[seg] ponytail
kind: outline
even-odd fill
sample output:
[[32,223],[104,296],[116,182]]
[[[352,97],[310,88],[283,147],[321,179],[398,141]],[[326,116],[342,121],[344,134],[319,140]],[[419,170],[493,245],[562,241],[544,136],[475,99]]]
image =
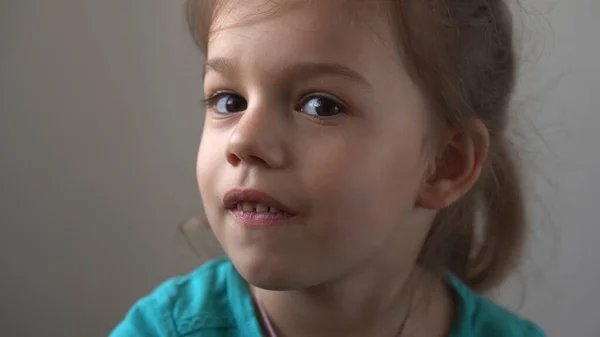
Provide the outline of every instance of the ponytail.
[[420,260],[429,267],[450,271],[462,280],[474,290],[482,292],[488,291],[499,285],[516,267],[522,252],[526,225],[525,204],[520,182],[521,178],[511,150],[507,143],[502,142],[490,152],[490,157],[479,182],[472,191],[455,204],[439,212],[424,247]]
[[499,147],[491,153],[490,162],[490,170],[483,178],[480,191],[483,204],[480,209],[484,214],[484,225],[481,243],[477,245],[477,251],[466,266],[465,281],[475,289],[485,290],[495,287],[509,275],[517,265],[522,254],[526,225],[526,212],[520,174],[513,154],[507,143],[500,143]]

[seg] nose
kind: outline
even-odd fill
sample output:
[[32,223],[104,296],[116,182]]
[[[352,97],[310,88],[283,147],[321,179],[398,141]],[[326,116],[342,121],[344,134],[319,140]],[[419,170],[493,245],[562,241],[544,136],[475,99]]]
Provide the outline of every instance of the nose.
[[259,106],[252,108],[249,106],[237,122],[232,131],[228,140],[226,151],[226,158],[230,165],[237,166],[242,164],[262,166],[268,168],[281,168],[285,165],[286,159],[285,140],[284,131],[285,127],[283,118],[271,109],[271,111]]

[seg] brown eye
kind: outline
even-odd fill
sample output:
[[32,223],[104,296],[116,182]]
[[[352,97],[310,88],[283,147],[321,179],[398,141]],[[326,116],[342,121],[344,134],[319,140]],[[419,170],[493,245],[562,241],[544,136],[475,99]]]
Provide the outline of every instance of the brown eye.
[[229,114],[243,111],[247,109],[247,102],[244,98],[239,95],[232,93],[218,93],[207,100],[210,107],[214,109],[217,113],[222,114]]
[[345,108],[344,108],[343,104],[332,98],[324,95],[315,95],[307,98],[302,106],[300,110],[305,113],[315,117],[321,118],[332,117],[339,114],[344,113]]

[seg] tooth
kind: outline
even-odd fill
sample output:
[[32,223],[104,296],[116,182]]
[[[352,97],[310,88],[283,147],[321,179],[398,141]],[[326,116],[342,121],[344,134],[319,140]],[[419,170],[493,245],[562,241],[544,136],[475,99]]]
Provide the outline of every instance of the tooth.
[[239,211],[243,210],[243,204],[241,203],[237,203],[237,210],[241,210]]
[[270,213],[277,213],[279,212],[276,208],[272,207],[270,207],[269,210]]
[[263,213],[268,212],[269,208],[267,205],[261,204],[260,203],[256,205],[256,212],[261,213]]
[[254,205],[251,203],[247,202],[243,202],[243,211],[249,212],[254,211]]

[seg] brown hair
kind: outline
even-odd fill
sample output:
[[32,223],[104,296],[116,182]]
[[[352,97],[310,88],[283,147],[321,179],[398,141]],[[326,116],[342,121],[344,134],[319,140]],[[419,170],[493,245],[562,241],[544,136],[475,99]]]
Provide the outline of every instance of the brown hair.
[[[477,291],[487,291],[500,284],[516,267],[522,249],[526,222],[524,201],[519,174],[512,149],[505,135],[510,99],[514,86],[516,67],[511,18],[507,5],[501,0],[386,0],[385,4],[393,5],[391,21],[398,38],[398,49],[412,78],[420,88],[435,115],[446,125],[462,128],[467,134],[471,120],[479,119],[487,126],[490,136],[489,153],[479,180],[466,196],[438,213],[421,253],[420,261],[429,268],[440,271],[449,270]],[[216,0],[188,0],[186,7],[187,20],[193,36],[205,53],[209,34],[223,2]]]

